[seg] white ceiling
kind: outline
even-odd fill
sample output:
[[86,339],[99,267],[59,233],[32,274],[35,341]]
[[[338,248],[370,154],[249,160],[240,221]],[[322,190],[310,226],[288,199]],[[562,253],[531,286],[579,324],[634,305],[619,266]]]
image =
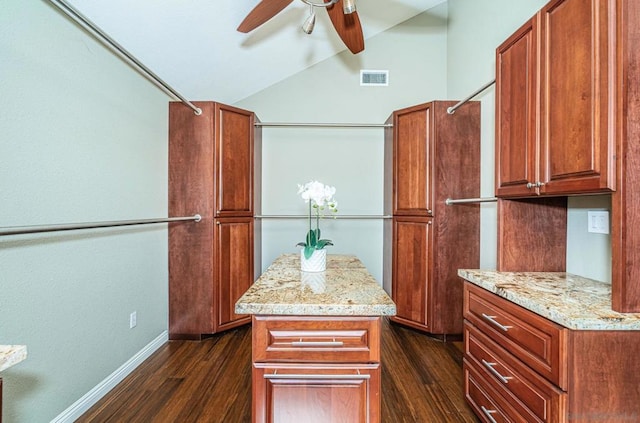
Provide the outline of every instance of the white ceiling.
[[[309,6],[297,0],[265,24],[248,34],[236,32],[237,26],[259,1],[253,0],[116,0],[105,1],[85,0],[66,0],[73,6],[175,89],[190,100],[214,100],[232,104],[346,49],[334,30],[325,12],[317,9],[318,18],[313,32],[310,36],[301,31],[301,24],[309,14]],[[365,38],[365,54],[367,39],[446,0],[356,0]]]

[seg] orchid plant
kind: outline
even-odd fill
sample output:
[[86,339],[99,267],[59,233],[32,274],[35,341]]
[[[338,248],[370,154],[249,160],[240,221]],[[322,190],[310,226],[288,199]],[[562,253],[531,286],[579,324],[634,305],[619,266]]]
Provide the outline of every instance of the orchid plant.
[[[321,233],[319,225],[320,218],[324,216],[326,212],[337,214],[337,202],[334,197],[336,191],[335,187],[329,186],[317,181],[311,181],[303,185],[298,184],[298,193],[309,206],[309,230],[306,236],[306,240],[296,245],[304,247],[304,255],[306,259],[310,258],[315,250],[320,250],[324,248],[328,245],[333,245],[332,241],[328,239],[321,239]],[[312,220],[315,215],[316,226],[314,230],[312,224]]]

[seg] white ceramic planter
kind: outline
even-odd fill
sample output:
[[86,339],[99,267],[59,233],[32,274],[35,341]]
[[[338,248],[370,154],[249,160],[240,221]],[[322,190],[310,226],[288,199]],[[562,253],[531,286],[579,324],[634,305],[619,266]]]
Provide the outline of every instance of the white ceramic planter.
[[305,258],[304,249],[301,249],[301,271],[306,272],[322,272],[326,270],[326,249],[314,250],[313,253],[309,259]]

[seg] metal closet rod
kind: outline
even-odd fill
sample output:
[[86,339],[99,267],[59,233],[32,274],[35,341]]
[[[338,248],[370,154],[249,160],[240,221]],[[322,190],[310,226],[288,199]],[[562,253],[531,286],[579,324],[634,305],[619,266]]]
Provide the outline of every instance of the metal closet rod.
[[498,198],[494,197],[484,197],[480,198],[474,198],[458,199],[454,199],[448,198],[445,200],[445,204],[448,205],[475,203],[496,202]]
[[[359,220],[374,219],[391,219],[393,216],[385,215],[337,215],[335,216],[325,216],[324,219],[355,219]],[[257,215],[253,218],[260,219],[306,219],[310,217],[307,215]]]
[[496,82],[496,80],[494,79],[486,84],[470,95],[453,106],[448,108],[447,111],[448,114],[454,114],[457,109],[477,95],[479,94],[488,88]]
[[272,122],[256,122],[254,125],[257,127],[315,127],[322,128],[320,127],[355,128],[389,128],[394,126],[391,124],[385,124],[363,123],[294,123]]
[[40,225],[16,227],[8,227],[0,228],[0,236],[18,235],[51,232],[74,230],[126,226],[152,224],[182,221],[191,221],[200,222],[202,218],[199,214],[193,216],[177,217],[152,219],[132,220],[110,221],[83,223],[62,224],[48,225]]
[[134,56],[108,35],[94,23],[76,9],[63,0],[48,0],[66,15],[86,29],[90,30],[97,40],[126,58],[131,63],[141,70],[146,77],[158,86],[178,99],[193,110],[196,115],[202,115],[202,110],[197,107],[164,81],[157,75],[143,64]]

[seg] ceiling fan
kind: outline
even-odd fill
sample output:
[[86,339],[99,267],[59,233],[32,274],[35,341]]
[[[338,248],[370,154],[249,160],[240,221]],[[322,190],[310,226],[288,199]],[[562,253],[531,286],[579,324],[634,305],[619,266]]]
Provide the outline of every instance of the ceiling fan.
[[[352,53],[356,54],[364,50],[364,38],[360,21],[356,9],[355,0],[320,0],[320,2],[311,0],[300,0],[310,6],[310,14],[302,26],[303,31],[308,34],[312,32],[315,22],[315,8],[325,8],[336,31],[346,46]],[[294,0],[261,0],[249,13],[242,22],[237,29],[239,32],[248,33],[264,23],[273,17],[289,5]]]

